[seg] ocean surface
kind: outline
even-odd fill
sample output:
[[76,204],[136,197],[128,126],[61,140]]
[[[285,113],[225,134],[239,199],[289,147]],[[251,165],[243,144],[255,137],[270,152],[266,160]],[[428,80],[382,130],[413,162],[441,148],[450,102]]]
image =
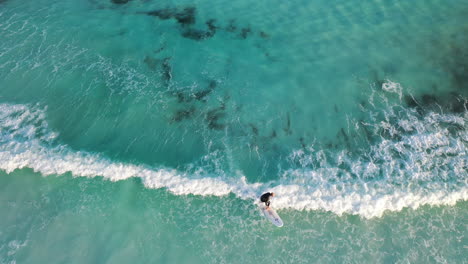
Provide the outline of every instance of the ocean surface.
[[[259,1],[51,0],[0,0],[0,263],[468,263],[468,2],[460,0],[278,1]],[[277,193],[271,202],[285,223],[281,229],[272,225],[259,213],[258,197],[268,190]]]

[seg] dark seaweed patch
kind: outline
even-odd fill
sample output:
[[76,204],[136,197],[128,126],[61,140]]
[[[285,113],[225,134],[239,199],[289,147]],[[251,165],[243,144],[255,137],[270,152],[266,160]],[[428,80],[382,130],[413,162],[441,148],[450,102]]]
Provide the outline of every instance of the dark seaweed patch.
[[345,144],[349,150],[351,147],[350,143],[349,138],[344,129],[342,127],[340,130],[340,133],[344,140]]
[[445,65],[446,70],[448,71],[451,77],[454,87],[459,90],[464,92],[468,92],[468,48],[466,48],[466,43],[463,44],[465,45],[461,47],[459,46],[453,46],[449,56]]
[[172,80],[172,68],[170,64],[170,57],[167,57],[161,60],[162,59],[156,59],[149,56],[145,56],[144,63],[152,70],[157,70],[158,67],[161,66],[162,76],[163,80],[168,81]]
[[438,103],[437,99],[434,95],[428,94],[424,94],[422,97],[422,102],[423,104],[428,106],[431,105],[436,104]]
[[148,56],[146,56],[144,60],[144,62],[151,70],[155,70],[156,69],[158,64],[158,60]]
[[246,39],[248,36],[252,31],[250,27],[246,27],[248,28],[242,28],[240,33],[240,37],[243,39]]
[[258,129],[254,124],[250,123],[249,124],[249,125],[253,133],[254,133],[257,137],[259,133]]
[[375,85],[376,88],[382,89],[383,84],[386,82],[384,79],[380,78],[380,74],[379,74],[378,70],[374,69],[372,69],[370,73],[372,80]]
[[[186,38],[198,41],[204,40],[213,37],[219,29],[233,33],[237,31],[238,27],[235,23],[234,19],[230,20],[226,28],[222,28],[216,25],[216,19],[208,19],[205,23],[207,29],[201,29],[194,26],[196,23],[196,8],[192,6],[189,7],[179,8],[173,7],[169,8],[165,8],[144,12],[138,12],[138,13],[156,17],[162,20],[174,19],[178,24],[182,26],[181,31],[181,35]],[[237,33],[240,38],[245,39],[254,33],[250,27],[244,27]],[[257,33],[261,38],[266,39],[271,37],[263,31]],[[132,1],[130,0],[113,0],[116,1]]]
[[275,130],[273,130],[270,136],[270,138],[276,138],[277,136],[277,134]]
[[206,101],[206,97],[214,91],[217,85],[216,81],[212,80],[211,80],[207,88],[203,90],[195,92],[189,92],[177,91],[173,93],[177,98],[179,103],[188,102],[192,102],[190,101],[194,100],[205,102]]
[[291,135],[292,134],[291,127],[290,115],[288,111],[286,118],[286,127],[283,129],[287,135]]
[[206,39],[211,37],[215,34],[213,32],[196,29],[192,28],[189,28],[183,31],[182,35],[185,39],[186,38],[198,41]]
[[153,52],[155,53],[159,53],[165,49],[164,45],[163,47],[161,47],[158,49]]
[[366,125],[363,120],[360,120],[361,126],[363,129],[365,133],[364,133],[368,142],[372,142],[372,133],[370,133]]
[[174,16],[178,23],[184,25],[191,25],[195,23],[195,14],[196,10],[195,7],[187,7],[182,10],[183,11],[177,12],[176,12]]
[[196,21],[196,8],[194,7],[186,7],[182,9],[174,8],[167,8],[159,9],[147,12],[143,12],[148,15],[157,17],[162,20],[173,19],[175,19],[179,24],[184,25],[191,25],[195,23]]
[[216,81],[212,80],[211,80],[207,89],[197,92],[193,94],[194,99],[200,101],[204,101],[206,96],[207,96],[213,92],[216,87]]
[[236,31],[237,29],[237,25],[236,27],[235,21],[233,18],[231,21],[230,19],[228,26],[226,27],[226,31],[228,32],[232,32],[231,33]]
[[117,4],[125,4],[131,1],[132,0],[111,0],[112,3]]
[[209,95],[212,91],[213,90],[208,89],[198,92],[194,93],[193,97],[194,97],[195,100],[201,101],[205,101],[205,97]]
[[215,21],[217,20],[213,19],[210,19],[205,23],[207,26],[209,31],[212,32],[213,32],[213,34],[216,32],[217,28],[216,24],[215,26]]
[[306,147],[305,141],[304,137],[300,137],[299,140],[299,141],[301,145],[301,147],[305,149]]
[[436,111],[441,107],[447,111],[458,113],[462,113],[467,110],[467,102],[463,95],[452,92],[437,95],[429,94],[422,94],[419,98],[415,98],[412,96],[405,96],[405,102],[407,106],[413,108],[417,109],[420,114],[427,110]]
[[225,128],[225,124],[223,124],[219,123],[220,119],[224,117],[225,115],[224,111],[223,113],[224,107],[225,106],[221,106],[221,107],[208,111],[205,116],[205,121],[207,122],[208,128],[209,128],[213,130],[221,130]]
[[349,142],[349,139],[343,128],[340,129],[340,133],[341,133],[343,137],[346,142]]
[[173,121],[179,122],[190,118],[194,115],[195,111],[195,106],[194,108],[193,106],[188,109],[185,109],[176,111],[176,112],[172,118]]
[[161,10],[157,10],[146,12],[147,15],[151,16],[155,16],[159,18],[159,19],[166,20],[172,18],[174,15],[174,9],[159,9]]
[[215,35],[217,28],[215,24],[215,20],[214,19],[210,19],[205,23],[207,26],[208,30],[203,30],[192,28],[187,28],[183,31],[182,35],[183,37],[198,41],[213,37]]
[[404,99],[407,106],[412,107],[410,108],[414,108],[419,107],[419,105],[415,98],[413,96],[409,95],[405,95]]
[[170,62],[171,57],[167,57],[163,59],[162,65],[162,69],[163,79],[166,81],[170,81],[172,78],[172,68],[169,62]]
[[271,37],[266,33],[264,31],[260,31],[259,34],[260,37],[264,39],[267,39]]

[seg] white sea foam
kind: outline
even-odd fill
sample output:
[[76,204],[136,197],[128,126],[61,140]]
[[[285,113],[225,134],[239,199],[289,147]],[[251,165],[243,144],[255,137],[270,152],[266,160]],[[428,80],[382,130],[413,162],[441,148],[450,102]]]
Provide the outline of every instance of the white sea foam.
[[383,83],[381,88],[385,91],[390,93],[394,93],[399,95],[400,101],[402,97],[403,90],[402,86],[398,83],[390,81],[391,80],[385,80],[387,81]]
[[[293,168],[284,172],[284,177],[275,182],[263,183],[248,183],[241,173],[235,177],[223,178],[212,175],[191,174],[167,168],[155,168],[143,165],[129,164],[113,161],[99,154],[73,150],[68,146],[56,144],[57,134],[50,130],[46,121],[46,109],[39,106],[4,104],[0,104],[0,168],[8,173],[21,168],[30,168],[44,175],[61,175],[69,172],[74,176],[92,177],[101,176],[112,181],[124,180],[133,177],[141,178],[144,185],[149,188],[164,188],[177,195],[189,194],[222,196],[232,193],[243,199],[255,199],[262,191],[271,190],[279,194],[274,201],[274,206],[279,209],[286,208],[301,210],[326,210],[340,215],[345,213],[358,214],[367,218],[380,216],[386,211],[397,211],[406,207],[415,208],[424,205],[452,205],[459,201],[468,199],[467,166],[466,117],[446,114],[430,114],[421,120],[409,114],[393,125],[400,136],[398,140],[383,139],[371,147],[367,155],[370,159],[363,157],[357,159],[345,151],[330,157],[322,150],[310,152],[299,150],[292,152],[290,159],[299,161],[301,168]],[[442,127],[443,123],[456,123],[460,128],[456,135]],[[386,125],[377,124],[382,129],[387,129]]]

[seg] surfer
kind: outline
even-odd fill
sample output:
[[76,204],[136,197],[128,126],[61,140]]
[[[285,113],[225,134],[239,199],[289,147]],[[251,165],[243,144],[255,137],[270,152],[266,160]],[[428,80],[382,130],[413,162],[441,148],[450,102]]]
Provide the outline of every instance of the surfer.
[[270,197],[274,197],[274,193],[272,192],[269,192],[262,194],[260,198],[261,202],[264,202],[266,206],[266,209],[269,209],[270,201],[269,202]]

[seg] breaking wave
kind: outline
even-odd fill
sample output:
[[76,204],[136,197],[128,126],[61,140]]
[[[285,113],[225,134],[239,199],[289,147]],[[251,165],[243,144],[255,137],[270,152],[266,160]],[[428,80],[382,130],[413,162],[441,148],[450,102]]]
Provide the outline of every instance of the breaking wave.
[[[289,159],[298,166],[284,170],[279,180],[265,183],[248,183],[241,173],[232,177],[194,174],[169,168],[157,168],[145,165],[116,162],[100,154],[74,150],[58,142],[56,133],[50,129],[46,120],[46,108],[38,105],[0,104],[0,169],[10,173],[17,169],[30,168],[44,175],[57,175],[69,173],[77,177],[93,177],[100,176],[115,182],[137,176],[147,188],[164,188],[177,195],[193,194],[222,196],[232,193],[242,199],[255,199],[264,191],[269,190],[279,193],[273,202],[276,209],[325,210],[339,214],[356,214],[368,218],[382,216],[385,211],[398,211],[406,207],[415,209],[423,205],[452,205],[459,201],[468,199],[468,160],[467,156],[468,132],[466,128],[467,112],[456,114],[429,112],[422,114],[413,109],[409,109],[398,105],[388,106],[386,110],[376,114],[366,122],[351,120],[349,130],[364,134],[363,129],[370,131],[375,140],[369,140],[369,147],[355,152],[346,149],[334,153],[312,146],[292,151]],[[383,87],[383,92],[401,94],[400,86],[388,81]]]

